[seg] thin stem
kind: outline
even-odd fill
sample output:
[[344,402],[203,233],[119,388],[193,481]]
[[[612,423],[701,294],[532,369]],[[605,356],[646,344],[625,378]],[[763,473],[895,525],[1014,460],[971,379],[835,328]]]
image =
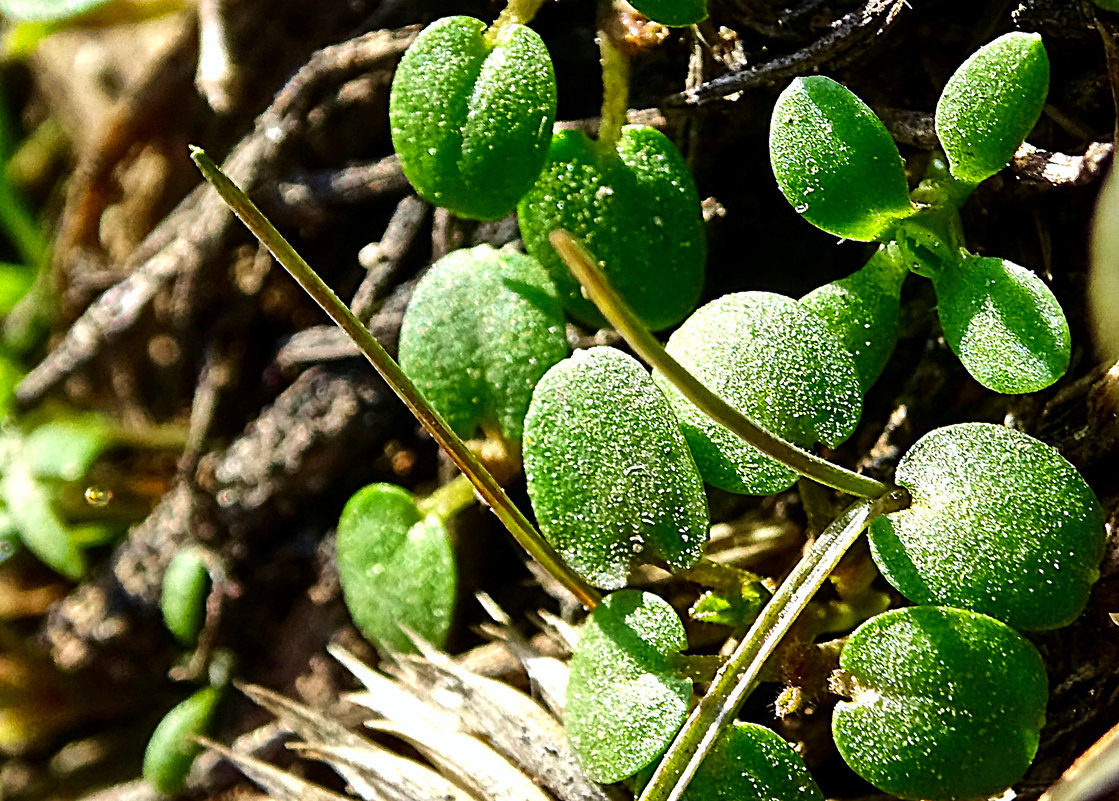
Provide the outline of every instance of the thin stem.
[[550,241],[602,314],[642,359],[666,378],[689,400],[704,413],[752,446],[800,474],[817,482],[857,497],[876,498],[890,491],[889,486],[868,476],[858,474],[814,456],[766,430],[733,407],[702,384],[674,359],[650,333],[625,300],[615,292],[591,255],[566,231],[559,230],[551,232]]
[[566,565],[525,517],[465,443],[427,402],[400,368],[368,330],[283,237],[251,201],[217,166],[200,148],[191,147],[191,156],[203,175],[231,209],[302,287],[350,337],[373,366],[463,473],[467,475],[482,497],[526,552],[585,606],[593,610],[601,596]]
[[441,521],[445,522],[476,501],[474,484],[466,475],[460,474],[449,482],[441,486],[430,495],[417,501],[417,507],[423,516],[435,516]]
[[500,38],[502,33],[512,25],[524,25],[530,23],[545,0],[510,0],[487,32],[486,36],[491,43],[496,43]]
[[894,490],[878,499],[861,499],[855,502],[825,530],[782,584],[714,680],[707,694],[702,698],[665,754],[638,801],[678,801],[697,768],[711,748],[724,727],[732,721],[739,708],[757,683],[762,669],[792,625],[847,550],[875,516],[905,507],[909,495],[903,490]]
[[598,38],[603,77],[603,97],[598,138],[598,145],[601,150],[608,152],[615,150],[623,127],[627,121],[630,75],[629,60],[613,40],[608,30],[599,30]]

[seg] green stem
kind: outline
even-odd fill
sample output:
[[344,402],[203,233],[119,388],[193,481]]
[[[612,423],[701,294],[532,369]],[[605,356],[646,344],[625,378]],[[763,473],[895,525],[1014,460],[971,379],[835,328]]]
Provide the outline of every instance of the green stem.
[[766,430],[748,418],[702,384],[674,359],[650,333],[625,300],[615,292],[591,255],[567,231],[557,230],[550,234],[551,243],[603,315],[642,359],[666,378],[689,400],[704,413],[752,446],[798,473],[819,483],[858,497],[877,498],[890,491],[890,486],[868,476],[858,474],[814,456]]
[[501,38],[501,34],[511,26],[528,24],[533,19],[545,0],[509,0],[506,6],[486,33],[487,38],[491,43],[495,43]]
[[638,801],[678,801],[691,778],[725,726],[732,721],[739,708],[757,683],[761,670],[797,618],[851,545],[875,516],[905,507],[909,495],[903,490],[894,490],[876,500],[862,499],[855,502],[824,531],[782,584],[714,680],[707,694],[702,698],[665,754]]
[[417,501],[417,507],[423,516],[434,516],[444,523],[464,509],[474,504],[476,500],[474,483],[465,475],[461,474],[446,484],[440,487],[428,496]]
[[427,402],[400,368],[368,330],[283,237],[252,202],[209,158],[202,149],[191,146],[191,156],[203,175],[231,209],[302,287],[346,333],[418,420],[475,486],[481,496],[528,554],[590,610],[600,601],[600,595],[566,565],[525,517],[465,443]]
[[731,595],[741,592],[744,585],[761,581],[761,577],[753,573],[727,565],[719,563],[705,557],[690,568],[677,572],[678,576],[687,580],[718,591],[726,595]]
[[598,38],[603,77],[603,96],[598,137],[599,150],[609,153],[615,150],[623,128],[627,121],[630,75],[629,62],[626,56],[616,45],[607,30],[599,30]]

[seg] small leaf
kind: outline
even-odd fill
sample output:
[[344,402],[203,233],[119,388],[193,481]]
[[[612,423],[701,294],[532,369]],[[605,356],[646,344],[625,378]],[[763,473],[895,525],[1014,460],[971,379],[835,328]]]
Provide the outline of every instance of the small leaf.
[[889,255],[885,248],[880,248],[861,269],[847,277],[820,287],[801,298],[799,302],[819,315],[853,357],[862,394],[868,391],[883,370],[897,342],[900,313],[900,289],[908,270]]
[[485,23],[472,17],[458,16],[439,19],[423,31],[405,53],[395,73],[388,101],[392,140],[407,178],[425,199],[470,219],[493,220],[506,216],[532,186],[545,161],[556,109],[556,85],[549,53],[537,33],[522,25],[510,25],[495,42],[489,39]]
[[518,206],[518,218],[526,250],[540,261],[555,283],[568,313],[589,325],[603,325],[603,319],[547,239],[551,231],[565,229],[589,249],[612,284],[650,328],[657,331],[677,323],[696,307],[702,289],[706,255],[706,236],[697,189],[684,158],[668,138],[653,128],[626,126],[614,150],[607,150],[580,131],[560,131],[554,135],[547,163],[536,184]]
[[770,595],[761,591],[759,586],[759,590],[752,593],[741,593],[733,594],[710,589],[701,595],[689,610],[689,616],[696,621],[742,628],[751,624]]
[[982,612],[1023,630],[1056,628],[1072,622],[1085,607],[1092,584],[1096,581],[1105,541],[1103,517],[1096,497],[1074,467],[1051,447],[1020,432],[985,423],[968,423],[937,429],[920,439],[899,462],[895,480],[912,495],[912,507],[875,519],[869,531],[872,554],[887,580],[911,601],[923,604],[947,604]]
[[933,276],[938,302],[938,313],[946,340],[973,377],[987,388],[1007,394],[1034,392],[1049,386],[1063,375],[1069,364],[1071,343],[1068,323],[1056,298],[1035,273],[1012,263],[995,258],[971,257],[956,265],[947,268]]
[[530,499],[543,535],[573,569],[600,588],[615,589],[624,586],[632,564],[648,559],[661,559],[674,569],[684,569],[697,562],[708,539],[708,511],[701,478],[667,401],[635,359],[619,351],[602,347],[581,351],[553,367],[538,384],[525,423],[524,462]]
[[205,734],[209,728],[221,695],[216,687],[207,687],[200,690],[170,710],[157,726],[151,737],[145,750],[142,773],[144,778],[159,792],[168,795],[175,795],[181,792],[190,767],[202,747],[193,739]]
[[554,287],[542,267],[531,257],[509,250],[497,251],[486,244],[471,249],[455,251],[439,260],[418,283],[404,317],[400,335],[399,356],[401,367],[432,405],[461,437],[471,437],[482,424],[496,422],[507,439],[519,441],[534,386],[547,369],[568,355],[563,312]]
[[708,17],[706,0],[634,0],[631,4],[637,11],[655,22],[672,27],[684,27],[701,22]]
[[686,717],[692,693],[691,682],[676,675],[672,657],[687,647],[686,633],[676,611],[662,599],[652,593],[624,590],[608,595],[588,617],[571,661],[566,704],[565,725],[573,746],[589,776],[599,782],[612,783],[632,775],[653,761],[665,750]]
[[1092,0],[1099,8],[1109,11],[1119,12],[1119,0]]
[[34,475],[41,478],[50,478],[68,482],[77,481],[84,477],[98,457],[113,444],[109,427],[103,419],[93,415],[56,420],[38,426],[26,437],[23,455]]
[[952,175],[960,180],[976,184],[995,174],[1007,165],[1040,117],[1048,91],[1049,61],[1039,34],[1011,32],[982,47],[965,61],[950,78],[937,104],[935,119],[936,132],[948,158]]
[[1036,752],[1047,699],[1045,667],[1036,649],[1015,631],[987,616],[952,608],[913,607],[886,612],[861,625],[851,636],[839,658],[853,700],[837,704],[832,721],[833,736],[842,757],[860,776],[885,792],[909,799],[985,798],[998,793],[1021,778]]
[[799,214],[815,226],[842,238],[871,241],[886,233],[894,223],[912,213],[904,165],[894,141],[873,111],[845,87],[824,76],[797,77],[779,96],[772,115],[769,143],[772,170],[782,193]]
[[9,463],[0,479],[0,495],[24,544],[40,561],[67,578],[77,581],[85,573],[86,563],[84,555],[71,536],[64,522],[54,508],[50,494],[31,472],[26,462],[19,458]]
[[23,21],[43,21],[60,20],[75,17],[108,3],[112,0],[0,0],[0,13],[12,20]]
[[[700,308],[669,339],[666,350],[712,391],[769,430],[804,448],[822,442],[834,447],[852,433],[860,418],[862,405],[858,377],[853,358],[818,316],[792,299],[772,293],[748,292],[726,295]],[[722,489],[737,493],[768,494],[786,489],[796,481],[796,473],[752,447],[702,413],[659,374],[654,376],[672,403],[704,481]]]
[[204,556],[199,548],[188,547],[175,555],[167,566],[162,583],[160,606],[165,625],[180,643],[189,646],[195,643],[205,617],[205,606],[211,582]]
[[793,748],[774,731],[758,724],[735,722],[720,735],[712,750],[704,759],[682,796],[683,801],[823,801],[823,795],[811,777],[803,760]]
[[449,628],[455,600],[456,574],[452,549],[443,523],[434,517],[423,518],[411,493],[393,485],[376,483],[360,490],[347,502],[338,525],[337,559],[344,600],[356,625],[380,649],[390,652],[415,651],[402,626],[436,644],[442,644]]

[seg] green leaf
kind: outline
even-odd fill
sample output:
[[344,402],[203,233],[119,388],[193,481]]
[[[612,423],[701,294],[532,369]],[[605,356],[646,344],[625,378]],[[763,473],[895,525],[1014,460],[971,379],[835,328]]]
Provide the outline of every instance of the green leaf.
[[438,20],[424,30],[406,52],[397,68],[390,92],[389,109],[392,140],[407,178],[424,198],[466,218],[492,220],[506,216],[532,186],[545,161],[556,109],[556,86],[550,57],[539,35],[523,25],[511,25],[494,41],[489,40],[485,23],[472,17],[456,16]]
[[26,437],[22,456],[35,476],[70,482],[82,479],[96,460],[113,444],[110,427],[102,418],[93,415],[51,421],[37,427]]
[[911,493],[912,507],[876,519],[868,530],[872,554],[887,580],[911,601],[924,604],[946,604],[982,612],[1023,630],[1049,629],[1067,625],[1084,610],[1092,584],[1096,581],[1105,541],[1102,512],[1094,494],[1075,469],[1055,449],[1020,432],[985,423],[968,423],[937,429],[920,439],[901,459],[895,481]]
[[589,325],[603,325],[603,319],[547,240],[551,231],[565,229],[589,249],[612,284],[650,328],[656,331],[676,324],[695,308],[702,288],[706,255],[706,237],[698,194],[686,162],[669,139],[652,128],[626,126],[614,150],[607,150],[580,131],[559,131],[553,139],[547,163],[532,191],[525,196],[517,210],[526,250],[540,261],[556,284],[568,313]]
[[982,47],[962,64],[949,80],[938,102],[935,115],[935,129],[947,156],[953,176],[963,181],[976,184],[995,174],[1007,165],[1040,117],[1048,91],[1050,64],[1039,34],[1011,32]]
[[672,657],[687,647],[686,632],[674,608],[653,593],[624,590],[607,595],[588,617],[571,660],[565,711],[565,726],[576,753],[591,779],[608,784],[633,775],[663,753],[686,717],[692,693],[691,682],[676,675]]
[[337,528],[337,559],[344,600],[356,625],[383,652],[413,652],[415,648],[402,626],[440,647],[444,643],[451,621],[456,593],[456,572],[451,544],[442,522],[434,517],[423,518],[411,493],[393,485],[376,483],[359,490],[346,504]]
[[[666,350],[712,391],[769,430],[804,448],[819,442],[835,447],[853,432],[861,414],[862,403],[857,371],[852,357],[818,315],[789,298],[772,293],[748,292],[726,295],[700,308],[669,339]],[[767,494],[783,490],[795,482],[798,474],[753,448],[703,414],[658,374],[655,378],[672,403],[703,478],[710,484],[734,493]]]
[[204,621],[206,601],[210,590],[211,580],[204,556],[199,548],[189,547],[178,552],[169,563],[162,582],[160,606],[165,625],[180,643],[189,646],[195,643]]
[[1114,11],[1119,12],[1119,0],[1093,0],[1096,6],[1107,11]]
[[77,580],[86,572],[85,556],[72,538],[64,522],[55,510],[47,489],[32,473],[26,461],[22,459],[9,461],[0,480],[0,495],[24,544],[40,561],[68,579]]
[[486,244],[471,249],[456,251],[439,260],[419,282],[403,319],[398,356],[402,368],[429,402],[461,437],[471,437],[481,425],[496,421],[507,439],[519,441],[533,389],[546,370],[568,354],[563,313],[556,291],[542,267],[531,257],[509,250],[497,251]]
[[811,777],[802,759],[792,747],[773,730],[757,724],[736,721],[720,735],[713,748],[703,761],[682,796],[682,801],[823,801],[823,795]]
[[938,313],[946,340],[973,377],[986,387],[1007,394],[1034,392],[1049,386],[1063,375],[1069,364],[1071,343],[1068,324],[1059,303],[1041,279],[1033,272],[1005,260],[972,256],[933,275],[938,302]]
[[190,767],[202,747],[193,739],[208,732],[221,695],[216,687],[207,687],[200,690],[170,710],[157,726],[147,745],[144,756],[142,774],[145,780],[159,792],[168,795],[176,795],[181,792]]
[[631,4],[637,11],[651,20],[670,27],[684,27],[701,22],[708,17],[706,0],[635,0]]
[[992,618],[958,609],[917,606],[884,613],[863,624],[851,636],[839,657],[853,700],[837,704],[832,720],[833,737],[844,760],[862,777],[885,792],[909,799],[987,798],[1020,779],[1036,753],[1047,697],[1045,666],[1035,648],[1020,635]]
[[594,348],[578,352],[553,367],[538,384],[525,423],[524,460],[529,496],[544,537],[573,569],[596,586],[614,590],[625,585],[632,563],[658,558],[677,570],[696,564],[708,539],[708,511],[702,481],[669,404],[642,367],[631,357],[611,348]]
[[0,0],[0,13],[12,20],[23,21],[45,21],[66,19],[78,16],[108,3],[112,0]]
[[880,248],[861,269],[847,277],[820,287],[801,298],[799,302],[816,313],[851,354],[858,374],[861,394],[867,392],[883,370],[897,342],[900,313],[900,288],[909,270],[891,257],[885,248]]
[[716,590],[709,590],[700,595],[689,611],[689,616],[695,621],[737,627],[746,627],[752,623],[771,595],[759,584],[743,586],[740,592],[732,593]]
[[912,213],[903,161],[892,138],[874,112],[845,87],[822,75],[794,79],[778,98],[772,117],[769,142],[772,171],[785,198],[809,223],[842,238],[871,241],[888,232],[892,224]]

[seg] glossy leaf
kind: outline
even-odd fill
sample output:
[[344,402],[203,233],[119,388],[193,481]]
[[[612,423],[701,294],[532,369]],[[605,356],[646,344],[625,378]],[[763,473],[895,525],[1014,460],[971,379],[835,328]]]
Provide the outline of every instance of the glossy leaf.
[[859,775],[885,792],[909,799],[985,798],[998,793],[1022,777],[1037,749],[1048,694],[1044,665],[1035,648],[1020,635],[994,619],[955,608],[913,607],[886,612],[861,625],[850,637],[839,659],[852,700],[838,704],[832,718],[833,737],[843,758]]
[[885,234],[896,221],[912,213],[904,166],[894,141],[873,111],[845,87],[822,75],[797,78],[778,97],[772,116],[769,143],[771,164],[777,183],[787,200],[808,222],[841,238],[868,241]]
[[697,562],[708,538],[708,512],[702,481],[669,404],[642,367],[631,357],[611,348],[594,348],[577,353],[552,368],[537,385],[525,423],[523,450],[529,496],[543,535],[571,567],[596,586],[614,590],[625,585],[632,564],[647,560],[662,560],[675,569],[684,569]]
[[419,282],[403,319],[398,356],[402,368],[434,407],[460,436],[471,437],[482,424],[496,423],[508,439],[519,441],[534,386],[546,370],[568,354],[563,312],[554,287],[542,267],[531,257],[509,250],[498,251],[486,244],[471,249],[455,251],[439,260]]
[[938,102],[935,117],[936,132],[948,158],[952,175],[965,182],[978,183],[1004,168],[1041,116],[1048,90],[1050,64],[1039,34],[1011,32],[984,46],[965,61],[949,80]]
[[[789,298],[772,293],[750,292],[725,295],[699,309],[669,339],[666,350],[712,391],[769,430],[804,448],[821,442],[834,447],[852,433],[859,420],[862,405],[858,374],[852,357],[818,315]],[[704,480],[722,489],[737,493],[766,494],[783,490],[794,483],[798,474],[753,448],[703,414],[659,374],[655,377],[672,404]]]
[[111,0],[0,0],[0,13],[11,20],[24,21],[42,21],[61,20],[75,17],[101,6],[108,4]]
[[889,255],[884,248],[877,251],[862,268],[849,276],[820,287],[801,298],[800,303],[817,314],[852,355],[859,378],[860,391],[865,394],[883,370],[897,342],[900,313],[900,290],[908,270]]
[[707,18],[708,14],[706,0],[634,0],[630,5],[639,12],[653,21],[672,27],[683,27],[698,23]]
[[512,212],[521,196],[531,188],[545,161],[555,115],[556,84],[548,51],[537,34],[523,25],[510,25],[491,42],[484,22],[471,17],[457,16],[438,20],[423,31],[400,60],[390,92],[389,109],[392,140],[407,178],[424,198],[465,218],[496,220]]
[[1102,512],[1094,494],[1075,469],[1055,449],[1020,432],[985,423],[968,423],[937,429],[920,439],[900,460],[895,481],[912,494],[912,507],[874,520],[869,531],[872,554],[887,580],[914,603],[951,605],[982,612],[1023,630],[1056,628],[1070,623],[1085,607],[1092,584],[1096,581],[1105,540]]
[[988,388],[1007,394],[1032,392],[1048,387],[1063,375],[1069,364],[1071,344],[1068,324],[1060,305],[1044,282],[1033,272],[1007,261],[995,258],[972,257],[933,275],[938,302],[938,313],[946,340],[974,378]]
[[706,238],[697,191],[685,160],[669,139],[652,128],[625,127],[615,150],[607,150],[580,131],[559,131],[553,139],[546,165],[537,182],[517,208],[526,250],[540,261],[554,281],[569,314],[586,324],[601,325],[604,320],[547,240],[551,231],[564,228],[592,252],[614,287],[653,331],[675,325],[696,307],[702,288],[706,255]]
[[564,723],[576,753],[591,779],[608,784],[631,776],[654,760],[665,750],[686,717],[692,693],[691,681],[677,676],[673,666],[673,657],[687,647],[686,632],[674,608],[654,594],[626,589],[606,596],[585,622],[570,667]]
[[193,739],[206,734],[212,722],[221,694],[216,687],[207,687],[200,690],[170,710],[157,726],[147,745],[144,756],[142,774],[145,780],[159,792],[168,795],[175,795],[181,792],[191,765],[202,747]]
[[392,484],[374,484],[359,490],[346,504],[337,528],[337,560],[344,601],[356,625],[383,652],[408,652],[416,650],[402,626],[438,646],[444,642],[451,621],[456,591],[456,572],[451,545],[443,524],[435,517],[423,517],[411,494]]
[[753,723],[735,722],[722,733],[711,751],[704,759],[682,796],[682,801],[823,801],[823,795],[811,777],[801,757],[782,737],[769,728]]
[[168,565],[162,582],[160,604],[163,620],[168,629],[180,643],[189,646],[194,644],[205,620],[205,606],[211,583],[210,575],[204,557],[198,548],[189,547],[175,554]]

